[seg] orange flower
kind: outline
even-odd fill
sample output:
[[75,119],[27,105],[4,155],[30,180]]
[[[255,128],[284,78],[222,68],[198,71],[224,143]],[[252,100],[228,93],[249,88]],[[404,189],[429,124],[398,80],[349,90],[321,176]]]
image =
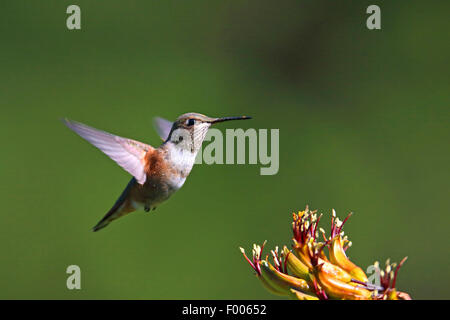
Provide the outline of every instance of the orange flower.
[[[346,255],[346,250],[352,245],[342,230],[345,223],[349,219],[350,213],[342,223],[337,217],[333,209],[331,221],[331,235],[327,238],[324,229],[317,229],[321,216],[317,216],[316,211],[309,211],[308,206],[305,210],[293,215],[293,252],[284,246],[279,255],[277,246],[271,253],[273,264],[269,262],[269,254],[262,260],[262,252],[266,243],[265,241],[262,246],[254,245],[252,252],[252,259],[246,256],[244,248],[239,248],[247,261],[255,271],[257,276],[265,288],[274,294],[287,296],[293,299],[304,300],[331,299],[358,299],[373,300],[390,299],[394,300],[405,299],[411,299],[409,295],[399,291],[395,288],[398,271],[405,261],[405,257],[398,265],[387,262],[385,270],[381,271],[377,262],[373,266],[379,276],[379,285],[370,283],[362,268],[353,263]],[[324,241],[319,241],[319,230],[322,234]],[[328,248],[328,257],[323,251]]]

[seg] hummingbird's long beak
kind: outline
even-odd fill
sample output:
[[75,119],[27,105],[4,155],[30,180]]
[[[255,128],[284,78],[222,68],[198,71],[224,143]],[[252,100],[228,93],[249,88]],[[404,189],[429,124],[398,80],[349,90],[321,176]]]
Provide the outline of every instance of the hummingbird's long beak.
[[253,119],[249,116],[241,116],[237,117],[226,117],[213,119],[210,121],[208,121],[212,124],[213,124],[226,121],[235,120],[240,120]]

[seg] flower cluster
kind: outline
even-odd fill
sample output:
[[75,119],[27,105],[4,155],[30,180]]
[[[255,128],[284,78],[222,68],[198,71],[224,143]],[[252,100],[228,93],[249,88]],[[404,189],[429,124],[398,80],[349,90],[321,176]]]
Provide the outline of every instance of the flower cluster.
[[[317,215],[317,211],[310,211],[307,206],[305,210],[293,215],[293,247],[290,251],[285,245],[280,251],[278,247],[270,251],[273,263],[269,262],[269,255],[262,257],[265,241],[262,246],[254,245],[252,252],[252,259],[246,256],[244,248],[239,248],[247,261],[255,271],[257,276],[265,288],[274,294],[288,296],[293,299],[304,300],[334,299],[355,300],[405,300],[410,299],[410,295],[399,291],[395,288],[398,271],[405,261],[406,256],[398,265],[387,260],[385,269],[381,270],[377,261],[373,266],[373,274],[370,278],[370,282],[364,271],[347,257],[346,252],[352,243],[343,232],[343,226],[350,216],[350,214],[342,221],[337,217],[335,211],[332,211],[330,236],[328,237],[323,229],[318,227],[322,215]],[[323,241],[319,240],[321,234]],[[328,255],[324,252],[327,248]]]

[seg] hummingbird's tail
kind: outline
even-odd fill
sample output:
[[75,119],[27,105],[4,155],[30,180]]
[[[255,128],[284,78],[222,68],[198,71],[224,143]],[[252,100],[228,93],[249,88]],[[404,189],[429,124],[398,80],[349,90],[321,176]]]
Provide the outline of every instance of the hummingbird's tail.
[[106,219],[103,219],[101,220],[94,226],[92,230],[95,232],[107,226],[110,222],[105,220]]
[[98,223],[91,229],[95,232],[109,225],[112,221],[117,219],[123,216],[136,210],[136,209],[132,204],[128,196],[131,189],[136,184],[136,180],[133,178],[128,185],[119,198],[113,206]]
[[95,232],[107,226],[113,221],[125,215],[134,211],[136,210],[132,206],[128,205],[128,201],[124,201],[124,202],[119,204],[117,203],[113,206],[99,222],[94,226],[92,230]]

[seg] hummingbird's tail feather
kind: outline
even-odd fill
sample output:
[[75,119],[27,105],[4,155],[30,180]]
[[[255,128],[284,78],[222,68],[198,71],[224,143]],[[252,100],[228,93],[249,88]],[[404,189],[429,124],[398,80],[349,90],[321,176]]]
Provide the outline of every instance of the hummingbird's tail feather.
[[116,203],[105,215],[93,228],[94,233],[95,232],[105,227],[111,223],[113,221],[123,216],[136,210],[133,206],[130,205],[128,200],[127,200],[122,203]]
[[107,226],[111,222],[106,221],[103,219],[97,223],[93,228],[92,230],[95,232],[98,231],[103,228]]
[[132,205],[132,201],[129,199],[129,195],[130,191],[136,184],[135,178],[133,178],[128,185],[119,198],[113,206],[98,223],[91,229],[95,232],[105,227],[115,220],[123,216],[136,210],[136,208]]

